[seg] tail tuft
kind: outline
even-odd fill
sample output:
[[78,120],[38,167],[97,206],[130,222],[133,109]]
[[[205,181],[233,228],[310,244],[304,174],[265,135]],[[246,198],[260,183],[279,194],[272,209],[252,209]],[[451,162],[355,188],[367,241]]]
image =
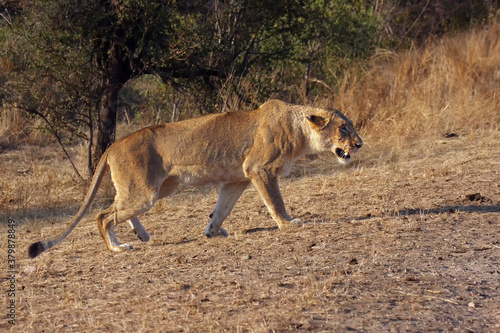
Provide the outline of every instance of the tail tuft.
[[30,258],[34,258],[46,250],[46,249],[43,243],[39,241],[40,242],[33,243],[29,248],[29,249],[28,253]]

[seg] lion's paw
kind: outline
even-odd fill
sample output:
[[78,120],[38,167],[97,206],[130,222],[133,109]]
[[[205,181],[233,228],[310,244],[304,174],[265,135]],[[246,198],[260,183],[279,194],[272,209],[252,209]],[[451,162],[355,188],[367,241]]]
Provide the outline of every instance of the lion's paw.
[[122,252],[130,250],[133,250],[133,246],[129,244],[121,244],[113,247],[112,252]]
[[300,218],[296,218],[289,221],[279,224],[279,229],[282,230],[286,230],[295,228],[303,226],[304,222]]
[[304,224],[303,220],[299,218],[295,218],[290,221],[290,224],[294,227],[300,227],[304,225]]
[[226,230],[222,228],[220,228],[218,233],[216,233],[211,227],[210,230],[205,233],[206,237],[210,238],[215,237],[228,237],[228,234]]

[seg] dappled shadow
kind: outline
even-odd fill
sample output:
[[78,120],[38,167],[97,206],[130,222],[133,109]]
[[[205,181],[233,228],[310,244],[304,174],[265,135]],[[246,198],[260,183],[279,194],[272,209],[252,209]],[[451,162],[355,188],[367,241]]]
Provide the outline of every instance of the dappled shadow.
[[[419,208],[415,209],[403,209],[396,211],[387,211],[377,215],[369,213],[363,216],[355,217],[346,217],[336,220],[336,222],[362,221],[389,216],[397,217],[398,216],[426,215],[433,214],[441,214],[445,213],[450,214],[461,212],[472,213],[491,213],[500,212],[500,205],[451,205],[430,209]],[[260,227],[248,229],[244,231],[244,234],[250,234],[260,232],[266,232],[275,231],[279,229],[276,225],[273,227]],[[304,224],[321,224],[321,221],[327,221],[327,218],[319,218],[319,215],[315,215],[313,221],[309,218],[304,218]]]
[[394,211],[384,212],[378,215],[368,214],[364,216],[352,218],[345,218],[341,221],[361,221],[387,216],[409,216],[418,215],[441,214],[446,213],[451,214],[460,212],[473,213],[491,213],[500,212],[500,205],[452,205],[429,209],[422,208],[412,209],[405,209]]
[[475,213],[473,212],[482,213],[487,213],[500,212],[500,205],[483,206],[471,205],[466,206],[460,205],[456,205],[454,206],[447,206],[431,209],[406,209],[391,213],[390,216],[400,216],[423,215],[433,214],[452,213],[460,212]]
[[272,227],[260,228],[254,228],[245,230],[244,234],[249,234],[259,232],[265,231],[269,232],[270,231],[274,231],[280,229],[276,226]]
[[200,239],[185,239],[180,241],[174,242],[164,242],[157,244],[154,245],[158,246],[175,245],[181,245],[190,243],[198,241]]

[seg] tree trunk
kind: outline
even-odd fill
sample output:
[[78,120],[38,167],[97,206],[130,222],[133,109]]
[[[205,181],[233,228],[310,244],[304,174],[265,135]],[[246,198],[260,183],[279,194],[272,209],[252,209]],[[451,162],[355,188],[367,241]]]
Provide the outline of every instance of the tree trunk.
[[101,104],[99,112],[98,127],[96,145],[93,153],[92,172],[94,172],[101,157],[108,147],[114,142],[116,133],[117,98],[119,87],[114,86],[110,86],[104,89],[101,99]]
[[116,133],[117,103],[118,92],[123,85],[129,78],[129,72],[127,64],[123,59],[120,47],[112,42],[106,61],[107,68],[104,73],[103,82],[102,93],[99,105],[99,111],[98,128],[96,144],[93,154],[91,171],[94,172],[101,157],[108,147],[114,142]]

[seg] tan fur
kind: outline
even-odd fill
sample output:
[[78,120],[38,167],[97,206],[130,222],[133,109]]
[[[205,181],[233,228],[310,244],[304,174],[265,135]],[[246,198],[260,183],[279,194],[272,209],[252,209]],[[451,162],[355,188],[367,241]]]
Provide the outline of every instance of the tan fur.
[[[256,110],[215,114],[178,122],[144,128],[117,141],[103,155],[88,195],[79,212],[72,222],[70,230],[75,227],[92,200],[104,172],[109,168],[116,193],[114,203],[107,209],[99,213],[97,219],[100,232],[109,250],[115,252],[132,248],[127,244],[120,244],[114,235],[114,225],[128,219],[140,238],[147,242],[149,235],[136,217],[149,210],[157,200],[171,194],[181,182],[196,186],[211,184],[221,184],[220,195],[205,233],[208,237],[228,235],[220,226],[250,182],[255,186],[277,224],[281,228],[302,223],[301,219],[293,219],[287,214],[278,185],[278,177],[288,174],[294,162],[306,154],[328,151],[334,152],[342,163],[348,163],[351,154],[361,148],[362,142],[354,129],[351,121],[339,112],[310,107],[291,105],[281,101],[273,100],[264,104]],[[68,230],[56,239],[33,244],[30,253],[32,257],[57,244],[68,235]]]

